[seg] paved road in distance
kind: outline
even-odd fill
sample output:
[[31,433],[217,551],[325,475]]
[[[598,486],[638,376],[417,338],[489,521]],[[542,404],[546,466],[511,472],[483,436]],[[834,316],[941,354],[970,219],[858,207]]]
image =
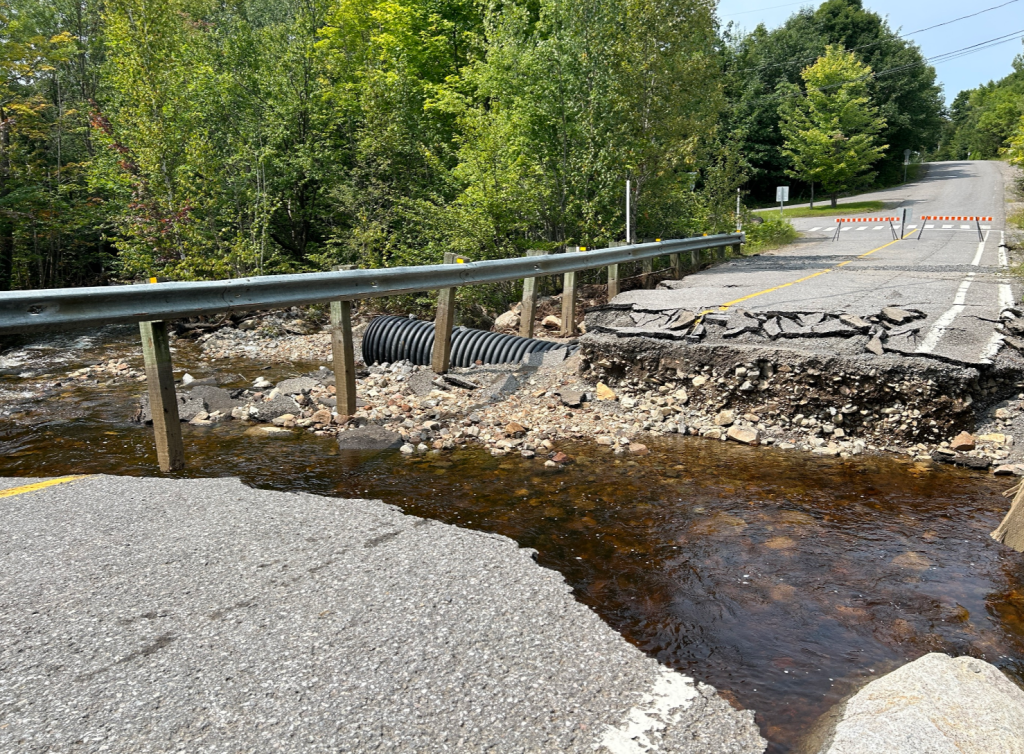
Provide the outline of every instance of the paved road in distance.
[[[620,295],[616,302],[641,304],[645,307],[702,311],[728,305],[756,312],[840,312],[866,317],[888,305],[925,311],[927,318],[914,323],[921,331],[909,341],[908,352],[931,353],[970,363],[985,363],[994,356],[1001,342],[993,329],[1002,310],[1013,303],[1020,287],[1009,275],[1003,242],[1005,221],[1001,165],[990,161],[929,163],[925,179],[890,194],[901,206],[874,213],[861,213],[861,217],[896,216],[907,210],[907,228],[895,227],[902,240],[894,242],[888,223],[853,224],[832,242],[838,215],[828,218],[799,218],[792,222],[805,236],[784,250],[732,261],[663,285],[673,290],[630,291]],[[920,222],[921,215],[991,216],[994,220],[982,223],[982,241],[973,222]]]

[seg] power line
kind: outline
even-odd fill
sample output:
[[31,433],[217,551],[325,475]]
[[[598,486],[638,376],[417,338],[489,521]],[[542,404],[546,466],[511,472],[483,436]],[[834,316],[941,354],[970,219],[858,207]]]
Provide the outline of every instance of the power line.
[[923,65],[935,63],[943,63],[993,47],[1008,42],[1014,41],[1018,35],[1024,34],[1024,28],[1012,33],[927,58],[911,63],[877,72],[873,71],[857,78],[822,87],[815,87],[798,92],[787,94],[769,94],[757,99],[768,99],[774,97],[781,99],[801,96],[808,91],[826,91],[849,84],[898,72]]
[[744,15],[753,13],[782,8],[791,7],[799,5],[811,5],[814,3],[805,1],[803,2],[789,3],[781,5],[766,7],[768,8],[759,8],[751,10],[738,12],[739,13],[726,14],[732,16]]
[[[896,38],[901,39],[948,25],[967,19],[1020,2],[1020,0],[1009,0],[1001,4],[983,9],[974,13],[910,32],[895,35]],[[752,68],[734,70],[730,73],[738,73],[753,72],[813,61],[818,58],[809,58],[794,59]],[[884,39],[854,47],[848,48],[847,51],[857,51],[880,45],[890,40]]]

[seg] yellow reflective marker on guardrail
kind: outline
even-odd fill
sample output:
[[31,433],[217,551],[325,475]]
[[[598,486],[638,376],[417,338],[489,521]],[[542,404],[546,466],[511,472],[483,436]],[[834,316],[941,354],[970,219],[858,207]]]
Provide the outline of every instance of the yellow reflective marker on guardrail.
[[0,498],[13,496],[42,489],[53,486],[85,478],[90,475],[77,475],[57,478],[4,490],[0,490]]

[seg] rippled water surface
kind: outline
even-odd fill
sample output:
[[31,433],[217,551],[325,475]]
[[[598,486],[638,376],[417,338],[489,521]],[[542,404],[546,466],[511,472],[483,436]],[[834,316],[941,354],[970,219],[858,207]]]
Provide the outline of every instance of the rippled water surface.
[[[932,650],[981,657],[1023,680],[1024,558],[988,538],[1008,506],[999,493],[1008,483],[966,471],[925,468],[887,458],[823,459],[796,453],[679,437],[648,441],[653,453],[639,458],[617,456],[593,445],[560,446],[574,461],[560,471],[518,458],[494,458],[474,448],[409,458],[395,452],[341,456],[332,440],[299,433],[289,439],[245,437],[242,425],[230,423],[206,428],[185,427],[188,476],[237,476],[254,486],[340,496],[379,497],[413,514],[503,534],[539,551],[539,562],[563,573],[578,597],[633,643],[665,663],[714,685],[737,706],[754,709],[773,752],[787,752],[817,717],[866,680]],[[58,389],[37,400],[24,374],[61,373],[87,360],[119,353],[82,342],[50,360],[9,356],[0,391],[6,416],[0,419],[0,474],[47,475],[88,472],[153,475],[155,462],[149,430],[126,422],[137,385]],[[316,365],[283,365],[264,371],[248,362],[218,363],[217,369],[274,379],[311,370]],[[198,377],[212,370],[187,346],[177,356]],[[139,363],[133,345],[114,343],[131,362]]]

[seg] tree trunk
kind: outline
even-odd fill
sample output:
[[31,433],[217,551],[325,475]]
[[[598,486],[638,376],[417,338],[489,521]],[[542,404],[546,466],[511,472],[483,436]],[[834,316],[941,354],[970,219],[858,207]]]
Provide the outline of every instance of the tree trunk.
[[14,241],[14,223],[8,219],[0,218],[0,291],[7,291],[11,290],[13,271]]
[[837,208],[838,194],[837,192],[833,192],[830,196],[831,202],[831,208],[835,209]]
[[[12,286],[14,253],[14,220],[9,216],[0,215],[0,291],[9,291]],[[0,107],[0,199],[8,196],[11,191],[12,172],[10,158],[10,124],[7,113]]]

